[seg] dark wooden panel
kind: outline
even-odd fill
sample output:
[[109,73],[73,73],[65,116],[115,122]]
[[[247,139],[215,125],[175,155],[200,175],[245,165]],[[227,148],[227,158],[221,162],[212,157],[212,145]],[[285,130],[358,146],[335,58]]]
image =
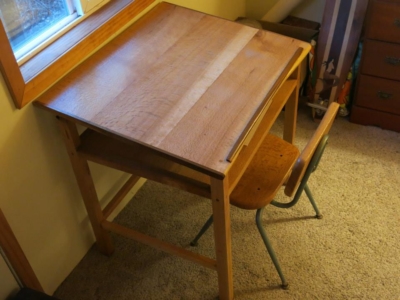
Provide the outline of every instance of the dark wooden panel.
[[400,83],[397,81],[383,79],[369,76],[361,75],[359,85],[356,101],[357,105],[391,113],[400,114]]
[[356,105],[352,107],[352,113],[350,119],[351,122],[364,125],[371,125],[380,127],[384,129],[387,129],[395,131],[400,132],[400,115],[391,114],[386,112],[382,112],[367,108],[360,107]]
[[369,22],[374,26],[369,26],[367,32],[367,38],[385,41],[392,42],[400,43],[400,1],[396,0],[390,1],[373,1],[372,3],[370,19]]
[[368,40],[365,43],[364,49],[363,60],[361,70],[363,74],[371,75],[395,80],[400,80],[400,44],[394,44]]

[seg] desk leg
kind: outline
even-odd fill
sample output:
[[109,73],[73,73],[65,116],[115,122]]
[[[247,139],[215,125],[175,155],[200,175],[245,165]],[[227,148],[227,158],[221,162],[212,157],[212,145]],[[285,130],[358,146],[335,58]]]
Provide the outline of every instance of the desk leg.
[[287,101],[285,106],[284,125],[284,129],[283,138],[284,140],[293,144],[294,143],[296,126],[297,120],[297,115],[299,95],[300,75],[300,68],[298,67],[292,74],[290,77],[292,79],[297,79],[297,86]]
[[216,252],[217,268],[218,275],[219,295],[219,300],[233,299],[233,283],[232,264],[231,241],[230,209],[228,189],[228,182],[227,178],[222,180],[213,178],[211,178],[211,194],[214,224],[214,235]]
[[103,254],[110,255],[114,250],[109,233],[101,227],[101,223],[104,219],[104,217],[97,195],[94,184],[87,161],[80,156],[76,149],[80,143],[80,138],[75,124],[62,118],[58,118],[61,130],[67,150],[84,203],[95,235],[98,247]]

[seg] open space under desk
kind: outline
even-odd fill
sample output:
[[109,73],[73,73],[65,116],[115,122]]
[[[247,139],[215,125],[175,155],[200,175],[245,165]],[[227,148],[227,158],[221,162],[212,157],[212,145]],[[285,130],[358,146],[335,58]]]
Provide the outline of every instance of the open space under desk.
[[[230,217],[229,195],[236,185],[280,112],[285,107],[284,139],[293,143],[296,121],[299,84],[299,64],[306,56],[310,47],[307,43],[207,15],[170,4],[161,3],[83,63],[38,99],[34,104],[51,112],[57,116],[74,172],[101,252],[111,254],[114,250],[108,231],[117,233],[170,253],[190,260],[217,271],[220,299],[233,299]],[[214,217],[214,232],[216,259],[205,257],[111,222],[106,219],[140,177],[170,185],[210,199]],[[91,161],[133,174],[104,210],[100,207],[87,161]],[[87,127],[83,134],[78,135],[77,124]]]

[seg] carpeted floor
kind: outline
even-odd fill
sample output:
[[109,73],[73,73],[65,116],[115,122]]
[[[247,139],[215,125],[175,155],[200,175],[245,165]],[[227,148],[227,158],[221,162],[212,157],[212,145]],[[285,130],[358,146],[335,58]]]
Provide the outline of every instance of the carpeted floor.
[[[317,172],[311,178],[309,183],[324,218],[320,220],[313,218],[313,210],[305,195],[294,209],[285,210],[269,206],[264,213],[264,224],[290,286],[288,291],[279,288],[280,280],[265,249],[254,222],[255,212],[231,208],[234,283],[235,299],[371,299],[400,300],[400,134],[373,127],[366,127],[350,123],[345,118],[337,118],[330,133],[330,142]],[[215,299],[217,292],[217,280],[215,272],[124,238],[114,236],[116,251],[111,257],[102,256],[94,246],[86,256],[54,294],[62,300],[138,299],[181,299],[198,300]],[[189,248],[188,243],[212,212],[208,200],[148,181],[116,219],[119,223],[179,245]],[[311,120],[309,109],[300,107],[296,143],[301,149],[318,125]],[[214,257],[212,229],[203,236],[196,251]],[[282,129],[282,117],[274,127],[273,132],[279,133]],[[282,192],[277,199],[284,198]]]

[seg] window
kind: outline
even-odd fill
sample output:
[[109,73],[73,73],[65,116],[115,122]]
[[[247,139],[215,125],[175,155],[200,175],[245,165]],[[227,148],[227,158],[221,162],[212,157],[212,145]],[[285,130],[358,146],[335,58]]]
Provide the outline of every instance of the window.
[[0,16],[6,31],[16,58],[20,60],[35,51],[40,50],[40,46],[44,43],[49,42],[66,29],[75,21],[85,14],[89,13],[97,5],[107,1],[99,0],[4,0],[0,2]]
[[[160,0],[113,0],[104,5],[108,0],[81,0],[88,4],[82,6],[85,15],[72,22],[67,31],[55,41],[47,45],[35,54],[23,63],[16,59],[6,31],[1,21],[0,24],[0,70],[16,107],[21,108],[37,98],[52,85],[59,80],[81,62],[114,37],[120,32],[125,29],[157,4]],[[18,0],[0,0],[0,3],[7,1],[14,2]]]

